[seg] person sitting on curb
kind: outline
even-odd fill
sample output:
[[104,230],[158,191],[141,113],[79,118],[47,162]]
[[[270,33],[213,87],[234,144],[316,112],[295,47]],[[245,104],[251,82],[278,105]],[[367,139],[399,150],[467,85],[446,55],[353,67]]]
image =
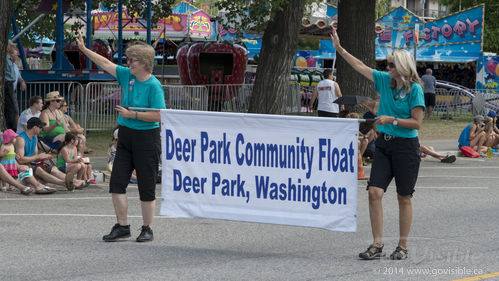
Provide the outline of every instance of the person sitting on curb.
[[[73,120],[71,116],[68,115],[68,103],[64,100],[63,99],[60,109],[61,111],[64,115],[64,119],[67,125],[68,132],[70,132],[76,134],[79,140],[79,143],[78,152],[82,154],[83,153],[87,154],[92,152],[92,150],[87,147],[86,144],[86,138],[84,134],[85,131],[83,127],[82,127]],[[80,149],[82,148],[83,150]]]
[[[19,182],[10,175],[6,170],[3,165],[0,165],[0,179],[4,184],[6,183],[20,190],[21,194],[25,195],[29,195],[33,190],[32,188],[24,185]],[[0,145],[4,144],[3,143],[3,134],[0,134]],[[4,189],[2,186],[2,191],[7,191],[7,188]]]
[[79,141],[77,136],[69,131],[65,136],[65,139],[58,151],[56,167],[62,172],[65,173],[77,174],[77,178],[80,179],[85,180],[85,184],[84,187],[88,186],[89,181],[87,182],[88,173],[87,168],[88,163],[84,163],[84,158],[81,158],[77,150],[77,146]]
[[490,147],[496,147],[499,143],[499,136],[494,130],[495,125],[494,120],[491,116],[486,116],[484,121],[485,125],[484,130],[486,137],[485,145],[487,148]]
[[[361,135],[363,139],[367,140],[366,147],[363,152],[362,157],[372,160],[374,158],[375,146],[375,142],[378,135],[374,123],[370,121],[373,120],[377,117],[371,112],[369,111],[363,114],[363,119],[369,120],[369,122],[361,122],[359,125],[359,138]],[[364,160],[363,161],[365,164]]]
[[53,150],[57,150],[60,146],[64,139],[67,130],[67,124],[64,120],[63,113],[59,110],[60,106],[64,99],[60,96],[58,91],[54,91],[46,94],[45,100],[45,104],[39,118],[45,124],[41,131],[40,138],[43,143],[48,146]]
[[[32,170],[28,166],[24,165],[18,165],[16,159],[15,148],[16,137],[18,136],[13,130],[9,129],[3,133],[4,144],[1,145],[0,152],[0,162],[5,169],[11,176],[15,178],[17,177],[19,182],[25,182],[31,186],[35,187],[35,193],[42,194],[47,194],[51,193],[56,192],[55,188],[48,187],[44,185],[37,181],[33,175]],[[26,189],[20,190],[22,194],[30,193],[29,189],[24,188]],[[18,189],[20,188],[18,185]]]
[[466,126],[461,133],[458,142],[458,146],[459,150],[462,146],[468,146],[477,152],[482,156],[485,156],[485,152],[487,151],[487,147],[484,144],[486,140],[486,134],[484,131],[484,117],[481,115],[476,115],[474,118],[474,122]]
[[[53,164],[51,155],[46,153],[38,153],[37,142],[37,136],[46,124],[36,117],[31,117],[27,123],[27,130],[19,135],[17,138],[15,146],[17,161],[21,164],[31,165],[33,169],[33,174],[46,182],[61,186],[65,186],[68,190],[72,191],[75,187],[79,188],[83,186],[84,182],[80,180],[74,180],[74,174],[69,173],[65,174],[58,170]],[[50,164],[42,161],[47,161],[51,162]]]
[[456,156],[454,155],[447,155],[445,156],[436,152],[434,148],[431,146],[427,146],[421,145],[420,148],[420,156],[423,158],[427,156],[425,155],[429,155],[439,160],[443,163],[452,163],[456,161]]
[[19,134],[26,130],[27,122],[31,117],[39,117],[43,106],[43,101],[41,96],[34,96],[29,99],[29,101],[30,107],[25,110],[21,113],[18,121],[17,130],[17,134]]
[[493,130],[495,133],[499,135],[498,121],[498,116],[496,112],[492,110],[490,110],[487,116],[492,118],[493,120]]

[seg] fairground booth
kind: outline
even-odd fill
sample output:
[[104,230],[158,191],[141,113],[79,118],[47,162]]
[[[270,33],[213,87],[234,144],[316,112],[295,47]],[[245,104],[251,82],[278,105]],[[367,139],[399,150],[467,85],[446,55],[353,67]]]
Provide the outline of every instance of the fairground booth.
[[[178,76],[176,56],[179,46],[182,42],[203,41],[211,40],[215,35],[213,24],[210,20],[210,15],[204,11],[186,2],[181,2],[172,9],[172,13],[169,17],[160,19],[155,27],[153,24],[150,30],[151,42],[157,53],[156,59],[157,65],[154,70],[155,75],[164,78],[170,78],[171,82],[178,82]],[[92,11],[93,35],[93,39],[103,39],[111,41],[117,50],[118,22],[119,20],[117,11],[107,11],[103,9]],[[136,15],[132,17],[125,8],[123,11],[123,19],[128,23],[123,25],[122,29],[122,33],[125,49],[128,42],[136,40],[146,41],[147,37],[147,27]],[[114,52],[113,58],[118,60],[118,53]]]

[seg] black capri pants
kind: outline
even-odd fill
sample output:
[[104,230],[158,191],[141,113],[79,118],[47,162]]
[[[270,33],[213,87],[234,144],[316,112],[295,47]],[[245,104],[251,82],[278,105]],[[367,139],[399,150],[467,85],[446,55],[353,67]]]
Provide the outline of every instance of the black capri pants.
[[160,158],[161,145],[160,132],[159,128],[148,130],[136,130],[120,125],[118,133],[118,141],[116,154],[111,175],[109,192],[125,194],[131,176],[134,168],[136,171],[140,201],[151,201],[155,200],[155,196],[156,182],[158,174],[158,166]]
[[397,193],[402,196],[412,195],[414,193],[421,160],[419,152],[419,142],[417,137],[413,138],[406,138],[394,137],[382,133],[376,140],[376,147],[370,177],[367,188],[371,186],[382,188],[385,192],[392,179],[395,178],[397,190]]

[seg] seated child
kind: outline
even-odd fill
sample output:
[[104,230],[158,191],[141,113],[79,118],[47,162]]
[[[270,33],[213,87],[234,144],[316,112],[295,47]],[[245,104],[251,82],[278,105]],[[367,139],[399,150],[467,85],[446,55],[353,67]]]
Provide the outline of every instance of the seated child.
[[64,141],[58,151],[57,161],[56,166],[60,171],[67,174],[71,176],[77,175],[77,179],[86,181],[82,187],[86,187],[89,184],[92,171],[87,159],[86,164],[84,158],[79,157],[77,149],[78,141],[78,137],[73,133],[69,132],[66,133]]
[[44,194],[56,192],[55,188],[48,187],[44,185],[37,181],[33,175],[32,169],[25,165],[18,165],[15,156],[16,156],[14,147],[16,140],[17,134],[13,130],[9,129],[3,133],[4,144],[0,148],[0,162],[10,176],[14,178],[18,177],[19,183],[13,185],[20,190],[22,194],[29,194],[34,190],[30,187],[22,185],[22,182],[25,182],[35,187],[35,193]]

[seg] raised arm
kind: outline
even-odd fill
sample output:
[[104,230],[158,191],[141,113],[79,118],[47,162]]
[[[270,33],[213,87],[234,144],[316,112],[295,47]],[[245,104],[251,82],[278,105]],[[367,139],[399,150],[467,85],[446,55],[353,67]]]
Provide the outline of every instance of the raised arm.
[[335,29],[333,28],[331,35],[330,34],[332,42],[337,54],[341,55],[345,60],[352,68],[371,81],[373,81],[373,69],[369,67],[352,55],[347,52],[340,44],[340,41]]
[[93,62],[99,66],[99,67],[113,76],[116,77],[116,66],[118,66],[106,58],[90,50],[86,47],[80,30],[78,32],[79,36],[76,39],[78,46],[83,53]]

